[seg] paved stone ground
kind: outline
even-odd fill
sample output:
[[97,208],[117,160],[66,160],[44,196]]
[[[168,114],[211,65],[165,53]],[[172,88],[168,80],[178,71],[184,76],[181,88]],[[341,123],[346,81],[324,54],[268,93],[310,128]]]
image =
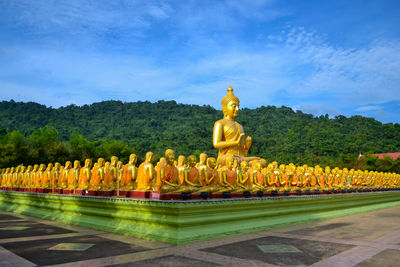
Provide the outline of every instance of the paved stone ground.
[[400,266],[400,206],[381,210],[321,221],[231,237],[222,238],[180,246],[176,246],[119,235],[16,214],[0,211],[0,266],[129,266],[294,266]]

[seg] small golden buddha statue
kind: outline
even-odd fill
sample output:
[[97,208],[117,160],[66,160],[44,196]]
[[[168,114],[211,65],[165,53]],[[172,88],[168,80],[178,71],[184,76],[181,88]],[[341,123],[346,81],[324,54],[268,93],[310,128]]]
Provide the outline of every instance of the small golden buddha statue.
[[11,183],[12,187],[17,187],[18,185],[18,178],[21,166],[17,166],[17,168],[16,166],[12,175],[12,179]]
[[[97,162],[94,165],[92,169],[92,175],[90,181],[89,190],[94,191],[100,190],[101,188],[102,179],[104,178],[104,165],[105,161],[104,158],[98,158]],[[99,170],[100,167],[100,172]]]
[[[199,157],[199,163],[196,164],[196,168],[198,169],[200,177],[202,184],[206,184],[206,179],[208,171],[208,167],[206,163],[208,155],[204,153],[201,153]],[[179,158],[178,159],[179,161]],[[179,168],[178,169],[179,171]]]
[[289,187],[288,184],[289,182],[287,176],[286,170],[286,166],[285,164],[281,164],[279,167],[279,172],[278,179],[279,187],[278,191],[281,193],[285,192],[283,191],[288,191]]
[[124,190],[135,190],[137,186],[137,181],[138,169],[136,166],[137,158],[136,154],[131,154],[129,158],[129,162],[124,166],[124,172],[121,181],[121,188]]
[[92,160],[90,159],[86,159],[85,162],[85,164],[83,168],[81,168],[80,173],[79,180],[78,184],[79,184],[78,188],[81,190],[87,190],[89,187],[92,174],[91,167],[92,169]]
[[[226,158],[228,155],[234,157],[238,164],[243,161],[261,160],[259,157],[248,157],[247,155],[248,151],[251,146],[251,137],[249,136],[245,139],[245,133],[242,126],[234,120],[239,111],[239,100],[233,93],[232,87],[229,87],[226,97],[225,95],[221,102],[224,118],[215,122],[213,132],[213,146],[219,151],[217,163],[220,167],[226,165]],[[263,159],[264,166],[267,164]]]
[[277,185],[279,185],[278,181],[279,171],[274,163],[270,163],[265,170],[263,174],[265,175],[267,191],[269,192],[278,190],[277,189]]
[[265,191],[265,178],[261,170],[262,170],[262,166],[260,161],[256,160],[257,161],[252,161],[251,179],[252,181],[252,192]]
[[50,181],[50,185],[52,189],[56,189],[54,188],[58,187],[60,176],[61,170],[61,166],[59,162],[56,162],[54,165],[51,176],[53,178]]
[[4,187],[8,184],[7,183],[8,174],[10,170],[10,168],[6,168],[2,175],[1,186]]
[[53,164],[51,163],[49,163],[46,169],[43,173],[41,179],[41,188],[50,188],[50,181],[52,178],[52,174]]
[[176,166],[178,170],[179,174],[179,179],[181,185],[184,181],[184,171],[187,167],[187,165],[185,163],[185,156],[179,154],[177,164]]
[[58,182],[58,187],[62,189],[64,189],[68,187],[68,181],[69,173],[72,167],[72,163],[69,161],[68,160],[65,164],[65,166],[61,172],[60,174],[60,178]]
[[175,156],[174,152],[173,151],[165,152],[168,153],[165,157],[166,165],[162,164],[159,171],[159,177],[157,180],[157,191],[160,193],[179,193],[186,192],[187,188],[180,185],[179,182],[179,174],[178,169],[174,166]]
[[195,193],[201,191],[209,191],[207,187],[202,188],[202,183],[199,170],[196,167],[196,156],[192,155],[191,154],[188,158],[188,166],[184,171],[184,180],[182,184],[186,189],[185,192]]
[[109,166],[105,166],[105,175],[103,180],[102,181],[102,190],[109,191],[114,190],[116,185],[115,181],[117,173],[117,169],[118,157],[114,156],[111,157],[111,162],[107,165]]
[[33,168],[32,165],[28,165],[27,169],[26,170],[24,175],[25,187],[30,188],[32,187],[32,181],[31,176]]
[[238,176],[238,184],[243,190],[244,191],[252,192],[253,191],[253,187],[251,171],[250,172],[249,163],[246,161],[242,161],[240,165],[240,170]]
[[151,151],[146,153],[145,161],[139,165],[137,179],[137,189],[135,190],[142,191],[150,191],[154,186],[153,190],[158,190],[158,189],[154,181],[156,175],[154,167],[152,163],[154,155]]
[[76,189],[78,188],[78,184],[80,172],[81,167],[80,165],[80,161],[76,160],[75,159],[73,168],[69,171],[68,176],[68,189]]
[[238,193],[242,192],[242,188],[237,185],[237,176],[236,171],[234,168],[234,156],[230,155],[226,155],[225,160],[226,165],[220,169],[219,173],[220,177],[220,183],[223,191],[225,192]]
[[304,174],[304,168],[300,166],[295,168],[295,178],[293,182],[292,180],[292,186],[294,189],[292,190],[301,190],[301,189],[304,185],[303,186]]
[[210,188],[212,192],[216,192],[220,191],[219,176],[218,172],[216,169],[217,160],[215,158],[211,157],[210,156],[207,160],[207,164],[208,168],[207,173],[207,178],[204,184]]
[[21,166],[20,171],[18,174],[18,179],[17,177],[18,183],[17,181],[17,186],[21,188],[25,187],[25,183],[24,178],[26,170],[26,167],[25,166]]
[[38,167],[38,169],[35,176],[35,186],[36,188],[40,188],[41,186],[42,177],[44,172],[46,168],[46,165],[44,164],[40,164]]

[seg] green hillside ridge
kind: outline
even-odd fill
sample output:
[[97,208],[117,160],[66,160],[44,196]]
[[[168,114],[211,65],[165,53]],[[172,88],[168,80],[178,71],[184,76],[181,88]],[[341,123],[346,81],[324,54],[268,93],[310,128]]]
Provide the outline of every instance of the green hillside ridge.
[[[111,153],[121,153],[120,157],[126,162],[129,153],[134,152],[142,159],[147,151],[153,151],[160,157],[167,148],[172,148],[179,154],[187,155],[205,152],[211,156],[216,156],[217,152],[212,146],[212,132],[214,122],[222,117],[222,112],[209,106],[178,104],[174,101],[142,102],[124,103],[120,101],[105,101],[82,106],[71,105],[59,108],[53,108],[31,102],[25,103],[10,101],[0,101],[0,126],[2,137],[1,167],[10,166],[5,164],[33,163],[55,160],[61,161],[101,156],[106,157]],[[281,163],[287,163],[352,167],[360,164],[357,160],[359,153],[368,154],[400,151],[400,124],[383,124],[375,119],[358,116],[346,117],[341,115],[331,119],[327,115],[316,117],[287,107],[263,106],[255,109],[242,109],[236,120],[243,125],[247,135],[252,136],[253,144],[248,155],[256,155],[271,161],[275,160]],[[26,150],[17,152],[10,147],[10,142],[16,142]],[[47,142],[54,143],[51,148],[53,155],[48,157],[45,147]],[[23,134],[19,137],[18,132]]]

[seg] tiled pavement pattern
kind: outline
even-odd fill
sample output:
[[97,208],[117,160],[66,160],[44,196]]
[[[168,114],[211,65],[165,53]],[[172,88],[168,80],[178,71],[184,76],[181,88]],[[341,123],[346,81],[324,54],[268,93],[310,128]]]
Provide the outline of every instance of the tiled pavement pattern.
[[400,266],[400,206],[391,208],[337,218],[254,233],[222,238],[180,246],[176,246],[119,235],[11,213],[0,211],[0,266],[112,266],[116,267],[137,266],[288,266]]

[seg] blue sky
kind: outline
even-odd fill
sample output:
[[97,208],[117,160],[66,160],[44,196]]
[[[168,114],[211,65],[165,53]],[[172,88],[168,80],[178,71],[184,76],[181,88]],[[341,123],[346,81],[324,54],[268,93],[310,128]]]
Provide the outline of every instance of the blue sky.
[[62,1],[2,0],[0,6],[0,100],[33,101],[55,107],[72,104],[81,105],[105,100],[142,101],[175,100],[180,103],[210,105],[220,109],[220,100],[230,85],[241,101],[241,107],[254,108],[264,105],[287,106],[307,113],[351,116],[357,114],[375,118],[383,122],[400,122],[400,7],[400,1],[347,1],[337,0],[329,1],[219,0],[175,1],[114,1],[76,0]]

